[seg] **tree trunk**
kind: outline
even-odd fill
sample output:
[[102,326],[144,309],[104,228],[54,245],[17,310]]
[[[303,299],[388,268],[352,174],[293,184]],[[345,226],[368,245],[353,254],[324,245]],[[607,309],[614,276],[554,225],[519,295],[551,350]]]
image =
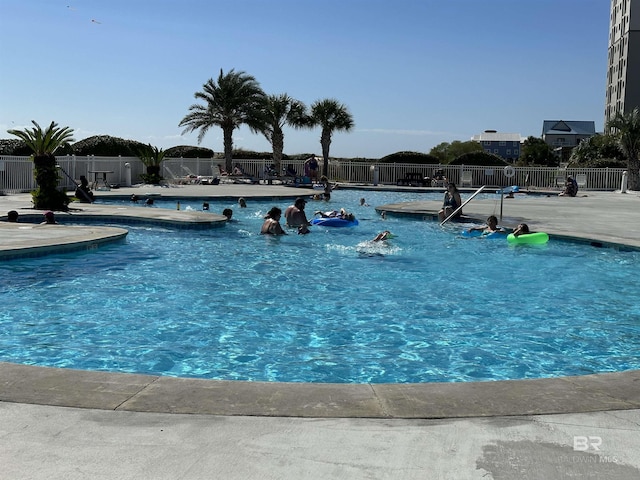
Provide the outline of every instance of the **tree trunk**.
[[628,159],[628,189],[634,191],[640,191],[640,160],[636,155],[636,157]]
[[273,160],[274,166],[277,173],[280,174],[282,173],[281,161],[282,161],[284,142],[284,135],[282,131],[274,131],[272,138]]
[[322,174],[328,177],[328,171],[329,155],[331,140],[331,131],[323,129],[320,143],[321,143],[323,159],[323,170]]
[[228,173],[231,173],[233,168],[233,137],[232,139],[233,131],[233,127],[223,126],[224,149],[225,161],[225,168]]

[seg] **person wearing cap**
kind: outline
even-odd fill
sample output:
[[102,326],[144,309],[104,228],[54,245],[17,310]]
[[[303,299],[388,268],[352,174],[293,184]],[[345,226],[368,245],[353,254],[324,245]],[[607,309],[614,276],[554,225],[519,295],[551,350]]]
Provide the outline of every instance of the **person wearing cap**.
[[297,197],[293,205],[291,205],[285,210],[284,215],[286,222],[287,227],[294,227],[307,226],[311,225],[309,221],[304,210],[306,205],[306,200],[301,197]]

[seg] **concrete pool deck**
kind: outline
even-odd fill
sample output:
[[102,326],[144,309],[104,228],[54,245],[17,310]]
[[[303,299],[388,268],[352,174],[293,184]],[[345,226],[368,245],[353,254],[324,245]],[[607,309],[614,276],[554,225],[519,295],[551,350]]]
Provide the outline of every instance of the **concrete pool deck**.
[[[640,470],[640,371],[524,381],[395,385],[347,385],[228,382],[66,370],[0,363],[0,464],[10,478],[211,478],[435,478],[639,478]],[[505,200],[503,224],[510,227],[524,220],[533,228],[558,236],[584,237],[606,244],[640,247],[639,198],[636,193],[586,192],[587,197],[532,196]],[[126,188],[96,194],[103,196],[158,193],[165,197],[261,197],[274,198],[274,205],[287,206],[282,197],[292,198],[312,191],[274,185],[202,185],[160,189]],[[33,248],[43,243],[56,244],[51,232],[71,229],[63,225],[32,229],[0,228],[0,249],[17,244]],[[153,221],[166,222],[198,221],[203,213],[141,208],[130,214],[151,216]],[[384,206],[389,213],[430,216],[440,208],[440,200]],[[29,195],[0,196],[0,215],[14,209],[24,218],[32,213]],[[72,216],[123,214],[131,208],[76,204]],[[464,209],[466,215],[481,219],[496,212],[496,200],[475,200]],[[100,227],[74,227],[73,235],[80,243]],[[64,225],[65,213],[57,216]]]

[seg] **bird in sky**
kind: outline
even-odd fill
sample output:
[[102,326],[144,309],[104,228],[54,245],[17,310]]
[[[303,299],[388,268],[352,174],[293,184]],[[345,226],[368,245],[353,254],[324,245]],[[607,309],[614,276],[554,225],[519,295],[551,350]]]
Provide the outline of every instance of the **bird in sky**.
[[100,24],[102,23],[94,19],[91,20],[92,23]]

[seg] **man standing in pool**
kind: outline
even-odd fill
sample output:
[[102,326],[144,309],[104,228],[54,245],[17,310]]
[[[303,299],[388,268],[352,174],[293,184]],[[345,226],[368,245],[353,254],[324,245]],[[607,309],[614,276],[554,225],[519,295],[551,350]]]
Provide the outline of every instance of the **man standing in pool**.
[[298,196],[293,205],[291,205],[285,210],[284,214],[287,226],[292,227],[309,226],[310,224],[307,218],[304,210],[306,205],[306,200]]

